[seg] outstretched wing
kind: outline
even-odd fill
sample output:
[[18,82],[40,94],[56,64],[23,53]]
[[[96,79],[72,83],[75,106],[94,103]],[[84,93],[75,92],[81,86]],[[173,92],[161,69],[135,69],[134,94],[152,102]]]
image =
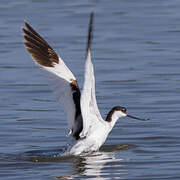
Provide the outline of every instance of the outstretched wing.
[[65,110],[67,114],[68,121],[68,125],[70,129],[72,132],[72,136],[77,139],[79,138],[79,133],[81,132],[83,125],[81,113],[80,102],[80,90],[77,83],[76,79],[72,73],[68,68],[63,61],[58,55],[40,35],[26,22],[25,23],[25,28],[22,29],[24,33],[24,44],[27,50],[38,65],[44,70],[46,75],[47,75],[54,90],[58,98],[63,105]]
[[95,124],[100,121],[102,121],[102,118],[97,105],[95,91],[95,85],[94,70],[93,65],[91,61],[90,48],[92,38],[93,22],[93,15],[94,17],[93,11],[90,16],[90,20],[88,32],[87,52],[86,58],[85,67],[84,84],[82,93],[81,98],[81,109],[83,120],[83,129],[80,135],[81,138],[85,137],[88,133],[89,132],[89,128],[94,124]]

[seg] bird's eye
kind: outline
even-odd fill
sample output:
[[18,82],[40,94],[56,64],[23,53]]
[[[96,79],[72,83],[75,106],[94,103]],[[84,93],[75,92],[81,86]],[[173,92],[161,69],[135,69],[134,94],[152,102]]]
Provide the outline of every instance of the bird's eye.
[[124,112],[126,112],[126,108],[122,108],[122,112],[126,113]]

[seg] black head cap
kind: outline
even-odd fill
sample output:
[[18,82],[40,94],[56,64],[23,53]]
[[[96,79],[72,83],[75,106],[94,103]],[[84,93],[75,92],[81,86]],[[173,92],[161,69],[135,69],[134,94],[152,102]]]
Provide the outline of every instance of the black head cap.
[[106,118],[106,120],[107,122],[111,122],[113,113],[116,111],[121,111],[126,114],[126,108],[121,106],[116,106],[112,108],[109,112]]

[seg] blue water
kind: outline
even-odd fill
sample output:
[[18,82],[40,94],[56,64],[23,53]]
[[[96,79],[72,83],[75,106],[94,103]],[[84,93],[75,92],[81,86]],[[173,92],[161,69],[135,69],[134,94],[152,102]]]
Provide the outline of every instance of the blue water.
[[[0,2],[0,107],[0,179],[69,179],[117,179],[140,180],[180,180],[180,174],[180,95],[180,12],[180,1],[176,0],[148,0],[131,0],[109,1],[105,0],[83,1],[63,0],[59,1],[23,0],[16,1],[4,0]],[[129,114],[151,118],[149,122],[141,122],[125,118],[118,121],[101,150],[94,154],[77,158],[69,157],[60,158],[57,154],[61,153],[67,142],[66,134],[68,133],[65,114],[48,85],[48,82],[26,51],[22,43],[21,29],[24,19],[28,21],[50,44],[63,59],[78,79],[78,82],[81,88],[83,83],[84,62],[89,14],[93,10],[95,14],[95,20],[94,37],[92,47],[92,57],[95,70],[97,99],[101,113],[104,118],[113,105],[122,105],[126,107]]]

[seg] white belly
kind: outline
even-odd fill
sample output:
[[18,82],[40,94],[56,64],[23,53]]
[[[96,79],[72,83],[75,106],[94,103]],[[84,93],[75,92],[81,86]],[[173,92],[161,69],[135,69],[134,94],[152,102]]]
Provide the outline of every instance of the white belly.
[[109,132],[107,126],[102,125],[100,126],[90,128],[90,131],[86,138],[82,139],[77,141],[75,145],[74,144],[70,150],[70,154],[73,155],[77,155],[83,152],[88,152],[97,151],[102,145],[105,141]]

